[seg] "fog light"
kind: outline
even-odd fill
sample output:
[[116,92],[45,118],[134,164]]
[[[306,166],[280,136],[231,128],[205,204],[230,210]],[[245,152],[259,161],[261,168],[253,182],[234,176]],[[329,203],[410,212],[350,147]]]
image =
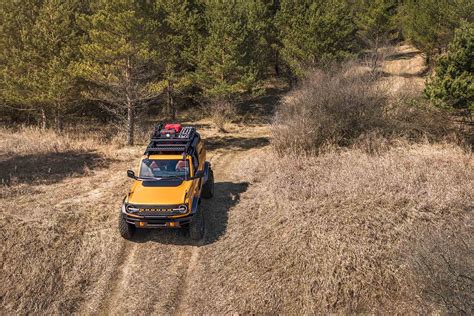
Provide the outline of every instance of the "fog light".
[[139,221],[138,223],[137,221],[137,226],[140,227],[145,227],[145,222],[143,222]]

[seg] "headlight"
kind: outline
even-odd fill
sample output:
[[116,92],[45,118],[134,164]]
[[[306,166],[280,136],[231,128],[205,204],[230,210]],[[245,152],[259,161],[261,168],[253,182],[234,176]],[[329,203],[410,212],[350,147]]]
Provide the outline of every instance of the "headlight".
[[186,214],[188,211],[188,206],[186,204],[182,204],[180,205],[174,210],[181,214]]
[[137,208],[133,205],[126,205],[126,211],[129,213],[136,213],[140,210]]

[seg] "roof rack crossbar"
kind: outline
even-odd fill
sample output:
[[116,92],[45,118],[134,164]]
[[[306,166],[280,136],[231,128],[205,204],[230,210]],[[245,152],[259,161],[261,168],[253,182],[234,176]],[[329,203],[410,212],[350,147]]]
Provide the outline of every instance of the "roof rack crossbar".
[[146,153],[154,152],[169,151],[177,152],[184,151],[185,148],[183,147],[179,148],[175,147],[171,148],[167,147],[164,147],[160,148],[148,148],[146,151]]
[[151,141],[158,142],[174,142],[185,143],[191,141],[190,139],[186,139],[172,138],[151,138]]
[[150,147],[157,147],[164,146],[171,147],[169,146],[174,147],[184,147],[188,144],[171,144],[167,143],[163,144],[150,143],[149,146]]

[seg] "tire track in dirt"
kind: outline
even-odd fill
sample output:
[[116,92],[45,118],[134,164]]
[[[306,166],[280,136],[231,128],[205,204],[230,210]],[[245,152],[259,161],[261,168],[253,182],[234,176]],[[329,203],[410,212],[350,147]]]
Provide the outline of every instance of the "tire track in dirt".
[[194,246],[191,250],[191,253],[186,270],[180,280],[177,287],[177,291],[175,295],[176,300],[173,305],[170,309],[173,311],[173,315],[185,315],[190,313],[186,310],[183,302],[183,298],[187,298],[188,294],[189,285],[190,277],[195,269],[199,256],[199,248]]
[[131,271],[132,262],[134,259],[137,248],[137,245],[132,243],[126,242],[125,249],[120,256],[120,260],[118,263],[117,270],[112,277],[114,281],[110,286],[112,288],[108,297],[104,300],[99,314],[104,315],[112,314],[114,307],[118,306],[118,301],[126,285],[128,277]]
[[[177,303],[172,314],[175,315],[189,315],[193,313],[192,308],[192,293],[190,289],[199,263],[200,249],[201,247],[205,247],[205,243],[209,233],[213,233],[207,230],[204,242],[197,246],[191,248],[191,256],[185,273],[182,277],[179,286],[181,287],[177,293]],[[216,183],[230,181],[231,179],[232,168],[230,168],[230,164],[237,161],[238,157],[245,155],[248,151],[238,153],[230,151],[217,154],[208,159],[211,161],[215,175]],[[211,211],[214,205],[221,202],[216,199],[220,198],[217,195],[214,199],[210,201],[206,211]],[[166,309],[165,312],[169,312]]]
[[[204,242],[196,243],[191,241],[180,231],[156,230],[140,231],[137,240],[131,242],[125,241],[125,250],[120,254],[121,259],[117,266],[116,271],[111,277],[107,286],[111,289],[107,294],[100,306],[98,314],[102,315],[115,314],[122,314],[131,312],[162,313],[179,315],[191,313],[192,307],[189,303],[191,295],[188,290],[196,267],[199,261],[200,248]],[[210,156],[210,160],[216,172],[216,181],[229,181],[227,167],[237,154],[230,151],[223,151]],[[152,296],[148,289],[152,288],[156,293],[156,299],[140,300],[141,307],[136,304],[130,296],[130,287],[134,287],[135,292],[143,292],[148,296]],[[212,208],[214,201],[210,199],[208,208]],[[141,279],[137,284],[131,285],[133,280]],[[163,276],[163,272],[168,269],[167,274]],[[188,242],[188,244],[179,245],[184,242]]]
[[[207,243],[216,242],[214,239],[226,230],[217,223],[221,218],[210,214],[211,218],[204,240],[199,243],[191,241],[182,230],[149,230],[137,231],[137,237],[132,241],[123,241],[124,245],[123,250],[116,254],[121,257],[113,263],[113,270],[105,275],[101,285],[97,285],[95,290],[90,293],[98,293],[84,303],[79,313],[109,315],[138,313],[155,314],[172,314],[177,315],[192,314],[194,301],[192,290],[200,265],[201,247],[206,247]],[[201,206],[206,213],[218,210],[228,209],[228,189],[233,187],[233,164],[249,153],[248,149],[240,149],[236,142],[237,149],[231,146],[209,152],[208,159],[211,163],[215,173],[216,182],[221,184],[214,198],[203,202]]]

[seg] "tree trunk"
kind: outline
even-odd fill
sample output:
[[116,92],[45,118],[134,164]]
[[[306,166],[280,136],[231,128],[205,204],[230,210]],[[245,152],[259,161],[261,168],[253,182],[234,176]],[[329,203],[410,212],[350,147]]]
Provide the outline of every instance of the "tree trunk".
[[225,55],[224,49],[221,49],[221,54],[222,70],[220,76],[221,77],[221,81],[224,81],[224,77]]
[[134,125],[135,121],[134,112],[134,102],[136,102],[134,98],[134,93],[132,93],[133,90],[131,82],[131,73],[132,69],[131,62],[131,58],[130,55],[127,59],[127,66],[125,74],[126,88],[126,94],[127,116],[127,145],[134,145]]
[[134,119],[134,109],[133,104],[129,98],[127,101],[127,145],[134,145]]
[[176,117],[175,107],[174,109],[173,87],[173,84],[170,79],[169,81],[168,79],[167,94],[167,115],[171,117],[173,121]]
[[63,119],[61,111],[58,109],[55,114],[55,127],[57,132],[63,132],[64,127],[63,123]]
[[45,130],[47,126],[47,121],[46,112],[44,108],[41,108],[41,119],[40,123],[41,129]]
[[277,50],[275,50],[275,61],[274,68],[276,77],[279,77],[280,75],[279,58],[279,51]]

